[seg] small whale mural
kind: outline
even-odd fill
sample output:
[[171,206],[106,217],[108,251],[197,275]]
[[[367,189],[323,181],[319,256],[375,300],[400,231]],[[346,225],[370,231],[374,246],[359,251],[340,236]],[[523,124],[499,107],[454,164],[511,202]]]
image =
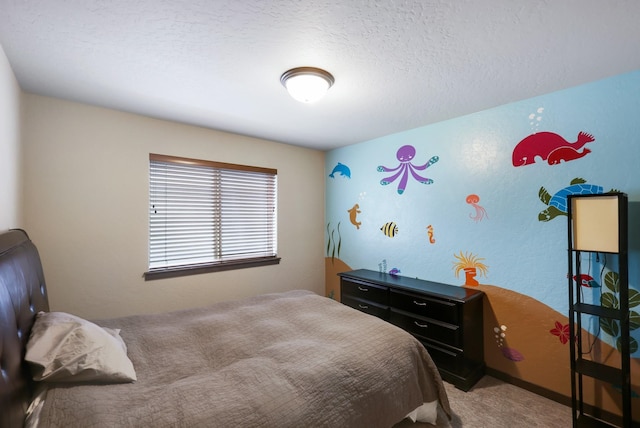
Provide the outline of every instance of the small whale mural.
[[329,175],[330,178],[335,178],[335,174],[337,173],[344,177],[351,179],[351,172],[348,166],[338,162],[337,164]]
[[549,154],[547,161],[549,165],[556,165],[561,163],[561,161],[567,162],[569,161],[578,159],[585,156],[591,152],[591,150],[587,148],[584,148],[581,153],[572,147],[561,147],[556,149]]
[[532,134],[520,141],[513,150],[512,157],[512,163],[514,167],[518,167],[535,163],[537,157],[551,165],[555,165],[581,158],[591,152],[588,148],[584,148],[581,152],[577,151],[586,144],[595,141],[594,137],[590,134],[580,131],[576,141],[572,143],[569,142],[559,135],[551,132],[541,132]]

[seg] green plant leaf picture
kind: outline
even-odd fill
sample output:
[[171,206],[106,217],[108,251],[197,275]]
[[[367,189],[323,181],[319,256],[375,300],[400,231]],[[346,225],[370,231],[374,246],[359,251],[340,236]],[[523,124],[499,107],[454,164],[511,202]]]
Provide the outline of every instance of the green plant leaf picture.
[[619,335],[620,331],[619,330],[619,326],[617,322],[617,321],[607,318],[600,318],[600,326],[605,333],[615,338]]
[[634,311],[630,311],[630,331],[636,330],[636,329],[640,328],[640,315],[638,312]]
[[607,288],[616,293],[620,292],[619,291],[619,277],[618,273],[609,271],[605,276],[605,277],[604,281]]
[[618,298],[615,294],[607,292],[606,292],[601,295],[601,305],[604,307],[614,309],[618,309],[619,307],[619,302]]
[[[630,351],[631,354],[635,353],[638,349],[638,342],[632,337],[630,337],[629,345]],[[620,337],[617,338],[616,345],[617,349],[620,350],[622,342]]]
[[637,292],[639,291],[633,289],[629,289],[629,308],[632,308],[637,306],[640,305],[640,292]]
[[[613,309],[620,309],[619,290],[619,274],[610,270],[604,277],[604,284],[609,291],[603,292],[600,297],[600,303],[602,307]],[[606,318],[600,318],[599,324],[602,331],[611,336],[615,341],[617,350],[621,351],[620,321]],[[640,315],[637,311],[629,310],[629,330],[632,331],[640,328]],[[629,289],[629,308],[640,306],[640,294],[637,290]],[[630,336],[629,344],[631,354],[635,353],[638,349],[638,341]]]

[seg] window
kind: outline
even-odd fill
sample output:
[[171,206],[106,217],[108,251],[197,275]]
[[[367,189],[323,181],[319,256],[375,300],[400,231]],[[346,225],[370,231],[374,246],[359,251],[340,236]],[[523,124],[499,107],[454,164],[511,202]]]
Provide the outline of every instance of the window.
[[144,274],[146,280],[223,270],[277,264],[280,260],[277,256],[277,224],[276,220],[277,170],[272,169],[150,154],[149,190],[149,271]]

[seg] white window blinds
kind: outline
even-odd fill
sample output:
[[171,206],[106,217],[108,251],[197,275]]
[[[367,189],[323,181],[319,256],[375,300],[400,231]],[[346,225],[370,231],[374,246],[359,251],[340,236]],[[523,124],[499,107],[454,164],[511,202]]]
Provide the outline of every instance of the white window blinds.
[[277,170],[205,161],[150,154],[149,236],[149,271],[225,263],[250,259],[273,258],[277,256],[277,224],[276,220]]

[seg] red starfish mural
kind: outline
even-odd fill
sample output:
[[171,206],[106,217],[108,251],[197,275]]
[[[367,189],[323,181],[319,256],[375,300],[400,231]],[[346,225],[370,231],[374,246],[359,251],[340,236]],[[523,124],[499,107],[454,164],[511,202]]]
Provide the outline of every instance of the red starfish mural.
[[559,339],[562,344],[566,344],[568,342],[569,336],[569,325],[562,325],[560,322],[556,321],[555,324],[555,328],[551,329],[550,332],[552,334],[559,337]]

